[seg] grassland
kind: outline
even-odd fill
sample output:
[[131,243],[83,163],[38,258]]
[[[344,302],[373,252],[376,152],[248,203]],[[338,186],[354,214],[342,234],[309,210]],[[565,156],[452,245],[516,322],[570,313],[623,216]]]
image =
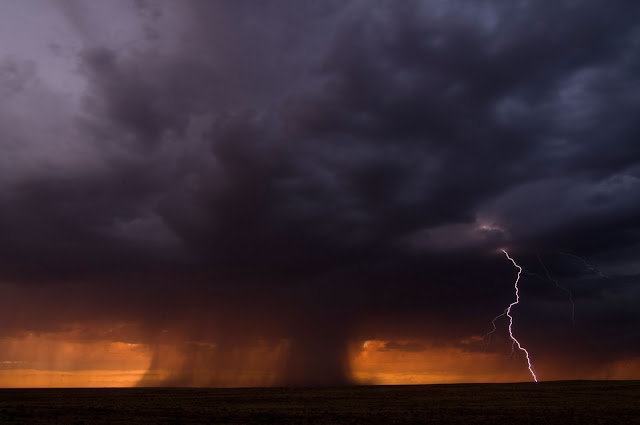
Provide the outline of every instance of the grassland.
[[266,388],[232,389],[143,388],[115,389],[0,389],[0,424],[265,424],[414,424],[425,423],[448,424],[640,424],[640,381],[580,381],[539,383],[400,386],[372,386],[333,388]]

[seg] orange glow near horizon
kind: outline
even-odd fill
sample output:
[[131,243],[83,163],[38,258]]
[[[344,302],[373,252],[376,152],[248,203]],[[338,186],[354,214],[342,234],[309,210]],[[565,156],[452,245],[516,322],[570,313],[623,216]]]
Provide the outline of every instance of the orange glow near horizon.
[[75,371],[59,371],[24,369],[17,369],[13,370],[0,370],[0,388],[78,388],[91,387],[95,388],[114,387],[134,387],[146,372],[146,369],[138,370],[124,370],[120,371],[108,370],[96,370],[98,369]]
[[[99,340],[78,340],[75,332],[63,334],[29,334],[0,340],[0,388],[53,387],[129,387],[147,383],[160,382],[173,373],[167,368],[149,372],[153,356],[151,345]],[[386,348],[388,341],[370,340],[351,347],[351,366],[353,378],[357,383],[386,385],[405,384],[508,382],[530,381],[530,376],[520,361],[513,361],[502,354],[468,351],[456,346],[442,346],[403,350]],[[267,347],[258,344],[242,353],[231,353],[234,358],[245,359],[251,367],[221,373],[222,379],[220,386],[269,386],[275,382],[278,371],[273,369],[282,357],[283,347]],[[640,379],[640,357],[618,361],[590,370],[589,374],[566,370],[557,365],[540,365],[545,374],[544,379]],[[167,346],[168,365],[184,362],[178,349]],[[206,381],[195,381],[194,385],[207,386]]]
[[431,348],[420,351],[385,350],[386,341],[370,340],[364,343],[361,350],[353,357],[352,368],[354,377],[358,382],[383,385],[458,383],[501,382],[528,381],[528,371],[524,371],[509,362],[505,362],[504,356],[489,353],[477,352],[466,352],[459,348],[453,347],[445,347]]
[[[480,351],[470,351],[458,346],[437,346],[418,351],[389,350],[385,348],[387,341],[371,340],[364,342],[352,358],[352,368],[354,380],[364,384],[389,385],[421,384],[532,382],[528,369],[522,366],[522,360],[502,353],[493,353]],[[541,362],[539,368],[543,380],[617,380],[640,379],[640,357],[616,360],[599,366],[581,366],[573,368],[575,362],[547,364]],[[461,341],[462,345],[476,342],[483,337],[473,336],[465,341]],[[409,343],[416,341],[403,341]]]
[[93,341],[78,341],[76,333],[72,331],[59,334],[54,333],[37,335],[32,333],[0,340],[0,387],[6,388],[53,387],[134,387],[149,367],[150,359],[150,349],[145,345],[101,340]]

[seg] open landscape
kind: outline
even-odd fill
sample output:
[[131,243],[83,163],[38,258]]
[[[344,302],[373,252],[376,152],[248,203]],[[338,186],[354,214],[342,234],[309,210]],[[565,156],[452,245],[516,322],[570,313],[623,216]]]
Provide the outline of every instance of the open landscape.
[[231,389],[157,388],[87,389],[0,389],[0,424],[117,424],[132,423],[155,424],[269,424],[400,424],[423,423],[456,424],[492,424],[503,423],[534,424],[625,424],[640,423],[640,381],[567,381],[542,383],[421,385],[417,386],[366,386],[331,388],[259,388]]

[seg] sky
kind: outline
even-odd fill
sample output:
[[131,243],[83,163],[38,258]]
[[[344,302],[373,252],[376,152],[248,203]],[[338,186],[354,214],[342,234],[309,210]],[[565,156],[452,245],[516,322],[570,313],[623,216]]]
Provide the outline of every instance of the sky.
[[381,384],[531,381],[523,351],[512,349],[506,316],[498,317],[515,299],[516,264],[523,268],[518,285],[519,303],[512,308],[513,333],[528,351],[539,379],[640,379],[640,90],[640,4],[636,1],[559,0],[554,2],[490,0],[325,1],[87,0],[0,0],[0,387],[49,386],[227,386]]

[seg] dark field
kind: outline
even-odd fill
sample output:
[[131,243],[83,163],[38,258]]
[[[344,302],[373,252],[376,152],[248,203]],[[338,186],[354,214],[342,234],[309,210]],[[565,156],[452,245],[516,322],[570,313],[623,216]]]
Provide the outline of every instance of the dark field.
[[50,389],[0,390],[0,424],[122,424],[126,423],[159,424],[308,424],[411,424],[415,423],[468,424],[621,424],[640,423],[640,381],[591,381],[587,382],[571,382],[405,386],[377,386],[312,389],[267,388],[251,389],[183,389],[177,388],[87,389]]

